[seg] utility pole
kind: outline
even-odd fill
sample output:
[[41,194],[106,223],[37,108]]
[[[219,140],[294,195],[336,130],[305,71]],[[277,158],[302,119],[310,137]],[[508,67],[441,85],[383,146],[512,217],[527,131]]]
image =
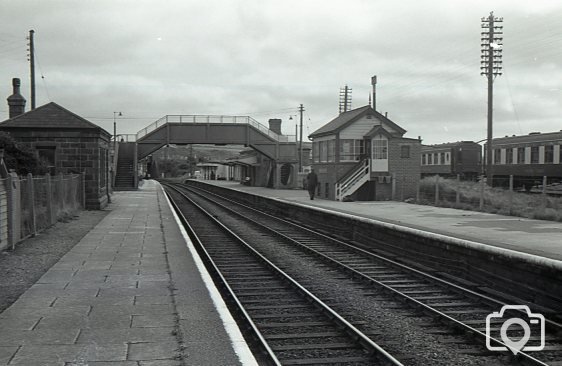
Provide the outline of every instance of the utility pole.
[[302,153],[303,133],[303,115],[304,109],[303,104],[300,104],[299,110],[300,116],[300,129],[299,148],[299,152],[298,156],[299,160],[299,172],[302,172]]
[[486,164],[486,170],[487,184],[492,187],[493,173],[493,149],[492,145],[493,131],[493,82],[496,76],[502,75],[502,54],[503,26],[497,24],[503,22],[503,18],[494,17],[493,12],[486,18],[481,18],[482,23],[481,26],[484,30],[481,33],[481,75],[487,76],[488,86],[488,99],[487,122]]
[[351,95],[352,89],[345,85],[345,87],[341,88],[340,89],[339,114],[340,112],[340,114],[346,112],[351,109]]
[[28,40],[29,40],[28,49],[29,52],[28,57],[28,61],[30,62],[31,96],[31,110],[34,110],[36,106],[35,89],[35,73],[34,50],[34,30],[30,30]]

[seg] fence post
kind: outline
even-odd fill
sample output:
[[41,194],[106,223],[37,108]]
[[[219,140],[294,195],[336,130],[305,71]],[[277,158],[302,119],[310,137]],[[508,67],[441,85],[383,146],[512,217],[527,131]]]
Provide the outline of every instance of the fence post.
[[547,204],[548,198],[546,194],[547,180],[547,176],[543,176],[542,192],[543,204],[544,209],[548,208],[547,207]]
[[45,177],[46,183],[46,197],[47,217],[48,221],[50,225],[54,225],[56,221],[53,214],[52,190],[51,177],[49,173],[46,173]]
[[33,177],[31,173],[28,173],[27,178],[28,191],[29,193],[31,220],[31,230],[32,236],[36,236],[37,232],[36,221],[35,197],[35,195]]
[[62,172],[58,174],[57,179],[57,185],[59,193],[59,200],[60,200],[59,204],[60,210],[61,212],[65,212],[65,194],[63,182],[63,176]]
[[457,181],[456,194],[455,205],[457,208],[460,204],[460,174],[457,174]]
[[396,199],[396,174],[394,173],[392,173],[391,178],[391,199],[394,200]]
[[80,175],[81,195],[81,199],[82,209],[86,209],[86,193],[85,174],[87,173],[83,172]]
[[480,176],[480,198],[479,207],[480,211],[482,211],[484,206],[484,185],[485,187],[484,180],[484,176]]
[[513,214],[512,213],[513,200],[514,192],[514,182],[513,175],[510,175],[509,178],[509,215]]
[[437,174],[435,182],[435,200],[434,205],[437,206],[438,206],[439,198],[439,177]]
[[15,244],[20,241],[21,237],[21,182],[16,173],[11,172],[8,176],[8,225],[8,242],[13,251],[15,248]]

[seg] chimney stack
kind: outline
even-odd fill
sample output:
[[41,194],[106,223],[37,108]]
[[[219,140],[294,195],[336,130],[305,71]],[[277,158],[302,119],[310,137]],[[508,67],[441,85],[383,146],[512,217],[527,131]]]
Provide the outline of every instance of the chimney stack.
[[282,120],[280,119],[269,119],[269,129],[274,132],[278,134],[278,135],[282,135],[281,130],[281,126]]
[[[371,78],[372,92],[372,103],[371,107],[376,111],[376,91],[377,77],[376,75]],[[371,105],[371,102],[370,103]]]
[[13,90],[13,94],[7,98],[9,109],[9,118],[13,118],[24,113],[25,111],[25,107],[26,101],[24,97],[20,93],[20,78],[13,78],[12,80]]

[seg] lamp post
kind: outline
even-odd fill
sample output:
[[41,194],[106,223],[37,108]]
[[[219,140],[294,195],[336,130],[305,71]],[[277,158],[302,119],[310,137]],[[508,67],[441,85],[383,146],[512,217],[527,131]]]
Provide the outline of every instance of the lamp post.
[[117,148],[117,131],[116,120],[116,116],[122,116],[122,113],[120,112],[115,112],[114,110],[113,115],[113,136],[114,144],[113,142],[114,153],[114,155]]

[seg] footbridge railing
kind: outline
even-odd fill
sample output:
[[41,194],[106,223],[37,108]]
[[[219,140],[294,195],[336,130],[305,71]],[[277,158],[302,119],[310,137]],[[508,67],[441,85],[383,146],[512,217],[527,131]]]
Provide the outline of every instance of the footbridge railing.
[[159,119],[140,131],[136,135],[136,140],[138,141],[153,131],[168,123],[213,124],[247,124],[254,127],[274,140],[280,142],[296,142],[296,135],[280,135],[270,130],[270,129],[249,116],[237,116],[215,115],[167,115]]

